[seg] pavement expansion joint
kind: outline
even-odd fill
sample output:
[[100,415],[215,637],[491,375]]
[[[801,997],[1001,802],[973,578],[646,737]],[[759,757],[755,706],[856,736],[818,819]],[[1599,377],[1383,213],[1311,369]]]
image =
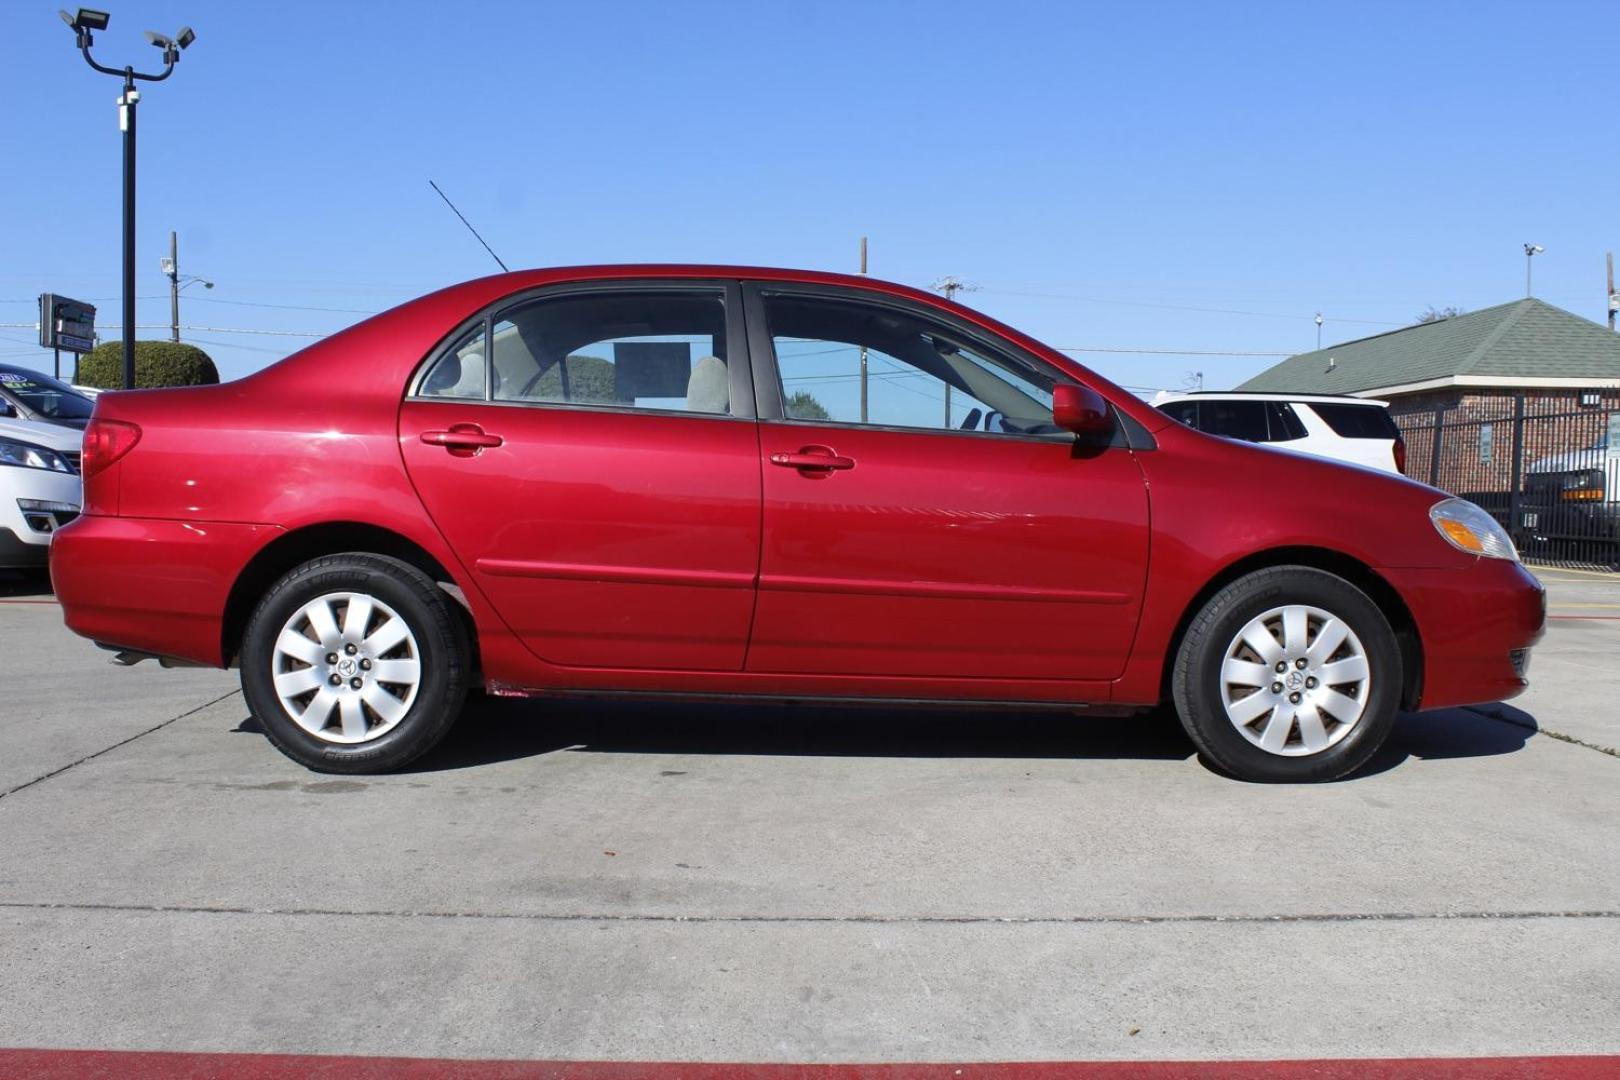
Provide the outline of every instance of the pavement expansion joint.
[[1480,716],[1549,737],[1553,739],[1613,757],[1620,758],[1620,749],[1590,742],[1537,724],[1525,723],[1495,711],[1491,711],[1489,706],[1467,706],[1464,710]]
[[238,689],[201,704],[108,746],[81,757],[76,760],[49,771],[4,791],[0,791],[0,800],[64,773],[76,767],[169,726],[174,723],[241,694]]
[[434,910],[252,907],[236,906],[0,901],[0,910],[16,910],[167,914],[554,922],[567,923],[808,924],[955,925],[978,924],[1038,925],[1279,924],[1560,920],[1620,920],[1620,910],[1533,910],[1430,912],[1351,912],[1329,913],[1018,916],[976,915],[689,915],[646,913],[566,913]]

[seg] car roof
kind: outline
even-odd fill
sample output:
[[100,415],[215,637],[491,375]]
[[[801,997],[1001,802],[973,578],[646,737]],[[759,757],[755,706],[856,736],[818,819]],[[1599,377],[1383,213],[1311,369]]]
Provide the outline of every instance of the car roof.
[[1280,392],[1198,391],[1162,391],[1152,400],[1154,405],[1183,400],[1246,400],[1363,405],[1387,408],[1389,403],[1381,399],[1365,398],[1348,395],[1300,394]]

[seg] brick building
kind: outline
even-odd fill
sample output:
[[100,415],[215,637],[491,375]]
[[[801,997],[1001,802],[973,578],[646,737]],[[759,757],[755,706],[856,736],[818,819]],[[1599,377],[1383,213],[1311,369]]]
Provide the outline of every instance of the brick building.
[[1242,384],[1237,390],[1344,394],[1386,400],[1407,441],[1409,474],[1451,491],[1471,496],[1510,492],[1522,486],[1525,472],[1550,456],[1594,446],[1620,423],[1620,334],[1537,299],[1526,299],[1292,356]]

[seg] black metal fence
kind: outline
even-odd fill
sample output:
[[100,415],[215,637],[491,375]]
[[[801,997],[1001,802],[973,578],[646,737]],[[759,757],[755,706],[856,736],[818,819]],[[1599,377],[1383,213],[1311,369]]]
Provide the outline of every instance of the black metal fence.
[[1494,515],[1508,530],[1527,559],[1620,571],[1620,390],[1577,393],[1516,393],[1455,399],[1434,410],[1396,413],[1407,447],[1407,474],[1474,502]]

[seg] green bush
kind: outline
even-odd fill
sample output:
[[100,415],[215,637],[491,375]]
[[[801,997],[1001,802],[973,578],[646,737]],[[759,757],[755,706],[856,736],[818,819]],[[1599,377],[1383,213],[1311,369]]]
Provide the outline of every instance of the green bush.
[[[193,345],[168,341],[149,340],[135,342],[136,389],[217,384],[220,380],[216,366],[207,353]],[[81,358],[77,377],[81,384],[104,389],[123,388],[123,357],[121,340],[104,343]]]

